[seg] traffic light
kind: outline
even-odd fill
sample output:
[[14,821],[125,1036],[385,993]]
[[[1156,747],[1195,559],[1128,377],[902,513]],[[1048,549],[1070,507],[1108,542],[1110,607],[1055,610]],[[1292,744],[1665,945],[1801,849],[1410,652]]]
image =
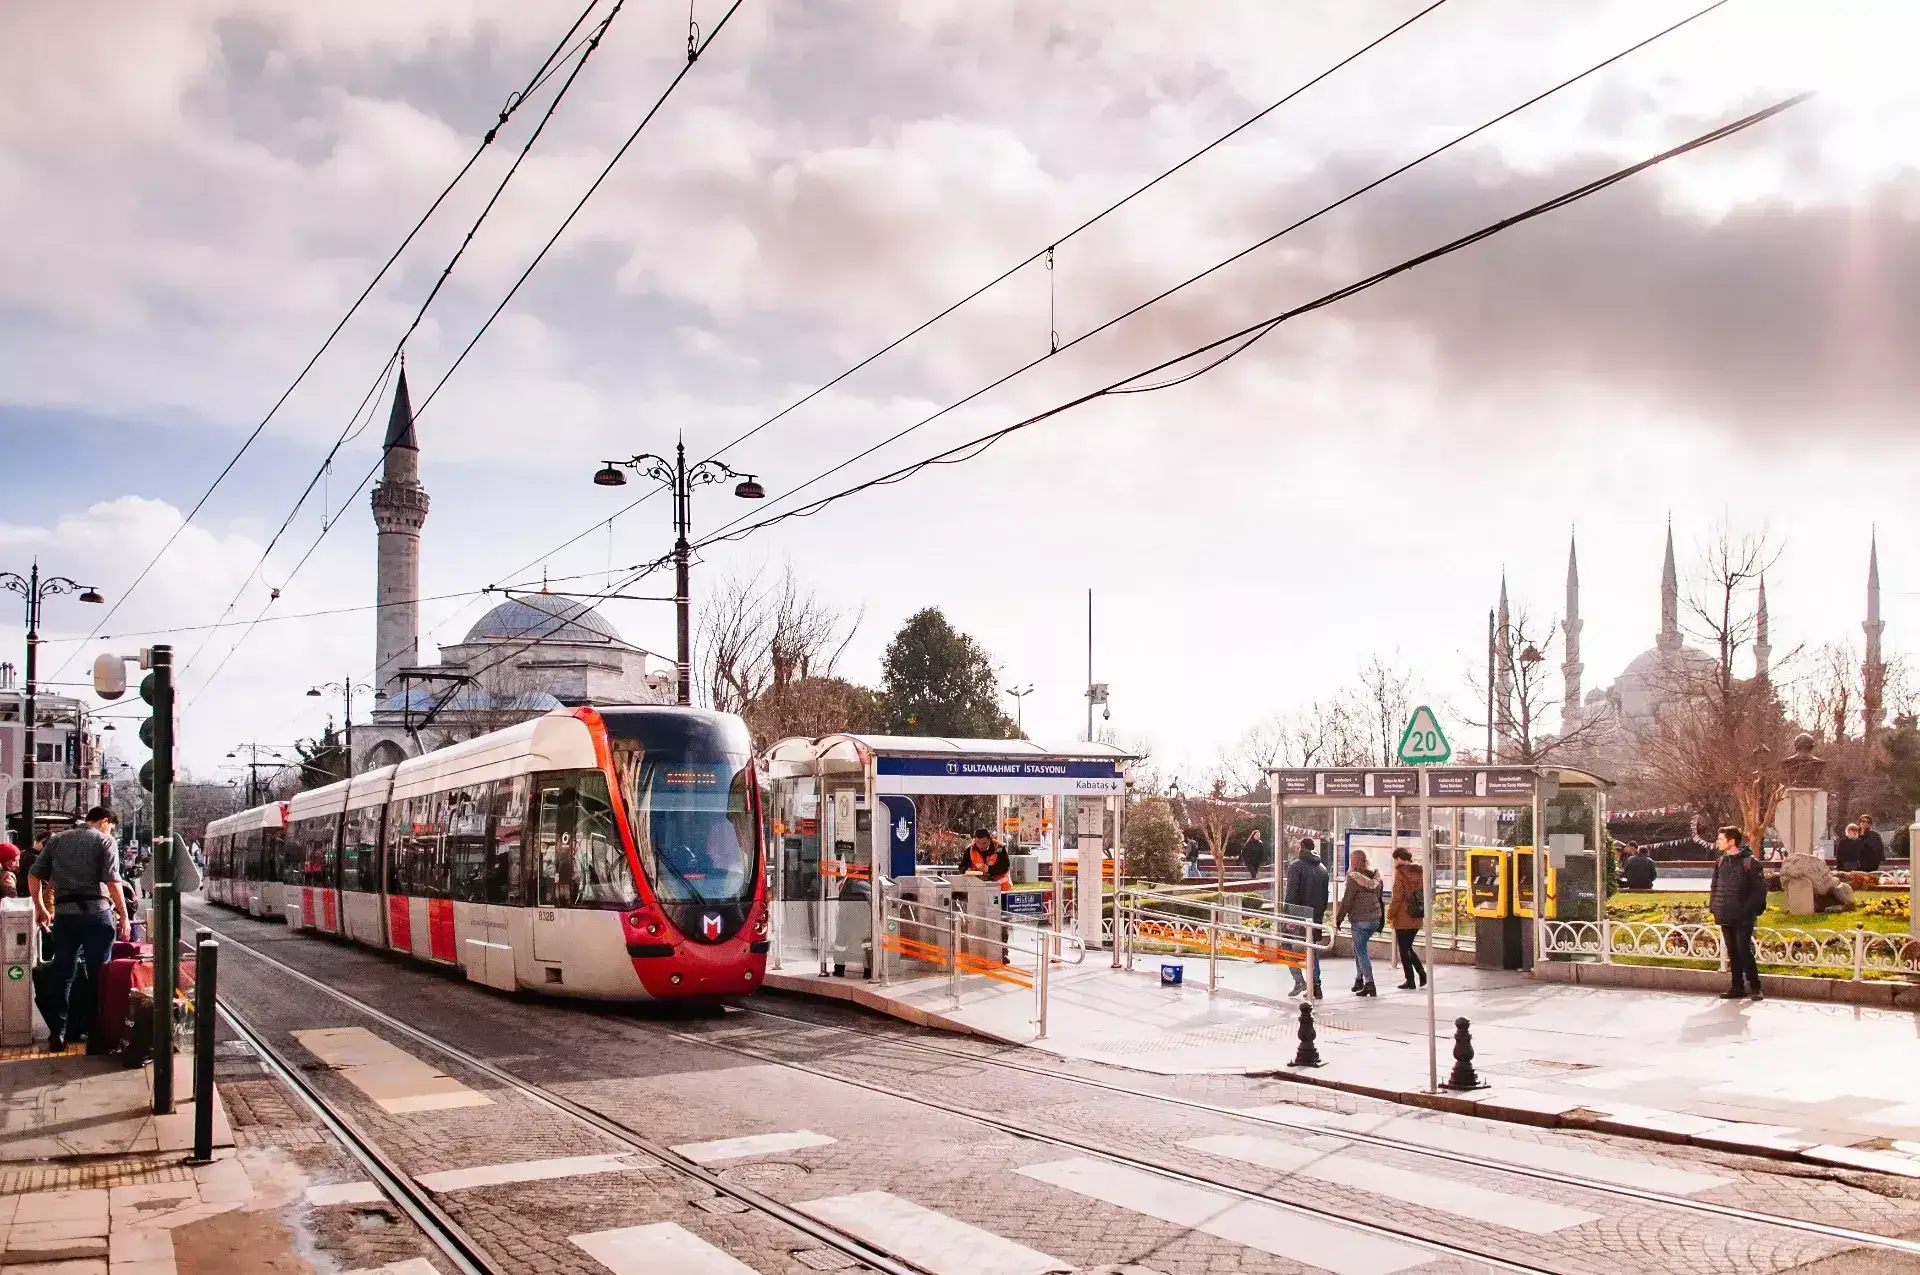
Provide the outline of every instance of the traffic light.
[[171,785],[172,773],[174,711],[170,648],[156,647],[146,654],[151,670],[140,684],[140,697],[154,711],[138,725],[138,738],[154,754],[139,770],[139,783],[149,793],[155,792],[156,777],[163,772]]

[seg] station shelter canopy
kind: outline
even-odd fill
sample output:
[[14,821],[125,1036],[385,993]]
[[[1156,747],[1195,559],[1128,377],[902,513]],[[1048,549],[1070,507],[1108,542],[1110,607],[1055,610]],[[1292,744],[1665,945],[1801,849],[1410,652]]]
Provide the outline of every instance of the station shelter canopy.
[[767,760],[774,776],[868,772],[874,795],[1110,796],[1124,793],[1126,766],[1138,757],[1114,745],[1080,740],[1059,746],[1026,739],[980,739],[840,733],[813,740],[797,737],[780,741],[768,751]]

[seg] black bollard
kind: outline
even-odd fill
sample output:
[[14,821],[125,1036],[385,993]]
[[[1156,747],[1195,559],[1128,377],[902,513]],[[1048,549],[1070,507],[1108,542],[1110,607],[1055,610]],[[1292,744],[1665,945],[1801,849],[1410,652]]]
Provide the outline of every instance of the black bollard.
[[1316,1045],[1316,1031],[1311,1003],[1303,1002],[1300,1006],[1298,1033],[1298,1049],[1290,1066],[1298,1068],[1320,1068],[1323,1064]]
[[193,1089],[194,1115],[192,1161],[200,1163],[211,1162],[213,1155],[213,1137],[215,1020],[217,997],[217,969],[219,944],[202,928],[195,958],[194,1014],[195,1022]]
[[1475,1053],[1470,1034],[1470,1021],[1464,1017],[1456,1018],[1456,1031],[1453,1051],[1454,1065],[1445,1087],[1452,1090],[1471,1090],[1486,1087],[1478,1076],[1473,1064]]

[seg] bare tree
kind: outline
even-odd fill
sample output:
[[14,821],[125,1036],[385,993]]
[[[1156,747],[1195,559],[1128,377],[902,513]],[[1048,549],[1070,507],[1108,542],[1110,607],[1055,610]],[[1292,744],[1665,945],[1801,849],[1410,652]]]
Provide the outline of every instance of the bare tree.
[[[1782,764],[1790,754],[1791,726],[1771,677],[1737,678],[1734,658],[1757,634],[1757,611],[1746,597],[1778,557],[1764,534],[1735,537],[1723,526],[1704,549],[1686,601],[1695,632],[1712,654],[1704,659],[1674,651],[1655,677],[1660,703],[1652,728],[1640,738],[1641,768],[1651,787],[1718,820],[1736,819],[1756,847],[1773,819],[1786,778]],[[1783,666],[1797,653],[1791,652],[1777,663]]]
[[1363,668],[1356,697],[1359,719],[1369,761],[1376,756],[1383,767],[1393,765],[1400,734],[1412,710],[1411,692],[1412,676],[1395,665],[1390,665],[1376,653]]
[[[1509,675],[1497,681],[1490,698],[1483,670],[1470,663],[1466,675],[1472,708],[1462,716],[1469,727],[1483,732],[1487,727],[1485,706],[1491,697],[1497,760],[1529,766],[1579,753],[1604,739],[1611,725],[1611,715],[1605,708],[1569,722],[1555,683],[1563,684],[1561,670],[1552,656],[1559,631],[1558,621],[1548,621],[1542,633],[1525,608],[1514,610],[1504,631],[1497,636],[1497,665]],[[1556,733],[1546,730],[1550,720],[1559,728]]]
[[722,711],[741,712],[768,695],[780,696],[791,686],[809,679],[832,679],[840,659],[859,626],[862,614],[848,616],[804,587],[789,563],[772,579],[764,569],[723,579],[704,602],[696,643],[696,661],[701,690],[711,706]]

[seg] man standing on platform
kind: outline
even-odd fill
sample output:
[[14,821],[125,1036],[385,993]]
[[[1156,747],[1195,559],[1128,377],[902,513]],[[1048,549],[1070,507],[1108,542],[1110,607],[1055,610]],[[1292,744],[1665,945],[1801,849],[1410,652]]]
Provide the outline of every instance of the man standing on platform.
[[[1298,919],[1312,918],[1314,929],[1308,933],[1308,942],[1302,945],[1305,966],[1311,971],[1312,999],[1323,999],[1320,965],[1313,945],[1319,938],[1319,929],[1329,902],[1329,873],[1316,856],[1313,838],[1301,839],[1298,856],[1287,866],[1284,899],[1286,911]],[[1298,967],[1292,969],[1294,985],[1289,995],[1298,997],[1307,990],[1308,980]]]
[[1731,825],[1719,828],[1715,844],[1721,855],[1715,866],[1710,889],[1710,910],[1720,928],[1731,971],[1732,986],[1722,999],[1763,999],[1754,943],[1754,925],[1767,908],[1767,889],[1763,870],[1750,848],[1742,843],[1742,830]]
[[41,1009],[49,1031],[49,1049],[57,1053],[65,1048],[71,1023],[82,1021],[91,1026],[92,1014],[71,1014],[70,998],[77,968],[83,960],[92,986],[97,986],[117,933],[123,940],[130,934],[127,904],[118,869],[118,854],[113,834],[118,819],[110,808],[95,807],[87,812],[86,824],[51,838],[31,869],[40,924],[51,927],[52,968]]

